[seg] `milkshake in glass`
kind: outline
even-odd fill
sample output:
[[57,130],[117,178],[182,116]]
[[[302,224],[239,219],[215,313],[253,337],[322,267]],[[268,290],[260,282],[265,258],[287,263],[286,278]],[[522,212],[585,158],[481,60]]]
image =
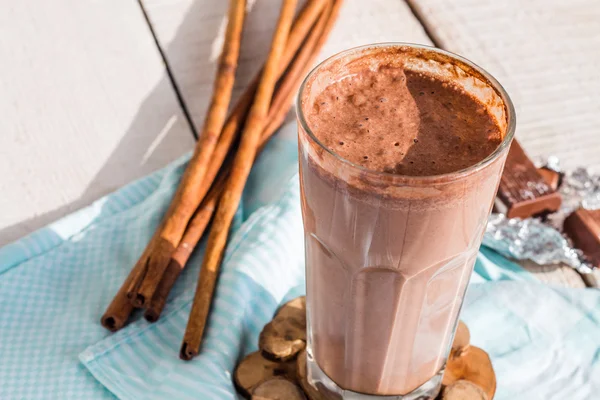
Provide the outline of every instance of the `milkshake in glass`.
[[482,238],[515,127],[514,109],[507,94],[493,77],[467,60],[438,49],[406,44],[380,44],[349,50],[324,61],[308,75],[300,90],[297,105],[299,125],[300,174],[306,252],[309,383],[338,399],[425,399],[434,397],[438,392],[468,282]]

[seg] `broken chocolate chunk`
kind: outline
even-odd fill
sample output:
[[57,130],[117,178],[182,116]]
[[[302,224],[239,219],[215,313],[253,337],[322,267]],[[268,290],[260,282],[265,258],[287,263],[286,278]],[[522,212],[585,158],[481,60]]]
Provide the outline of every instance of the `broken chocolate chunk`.
[[544,213],[557,211],[560,206],[561,197],[544,179],[517,141],[513,140],[505,165],[503,174],[500,182],[496,204],[497,209],[510,218],[525,218]]
[[589,210],[580,208],[567,217],[563,227],[564,231],[571,240],[576,248],[582,250],[587,260],[596,267],[600,267],[600,210]]
[[544,180],[550,187],[552,190],[556,191],[560,185],[561,177],[560,173],[551,169],[544,167],[538,169],[538,171]]

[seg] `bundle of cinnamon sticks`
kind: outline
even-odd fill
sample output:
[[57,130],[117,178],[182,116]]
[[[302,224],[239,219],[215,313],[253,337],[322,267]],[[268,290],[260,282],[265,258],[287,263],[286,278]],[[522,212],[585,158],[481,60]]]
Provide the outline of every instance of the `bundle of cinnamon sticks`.
[[158,320],[173,286],[212,220],[207,246],[186,331],[181,348],[180,358],[188,360],[198,354],[232,220],[257,153],[284,121],[298,88],[322,47],[337,17],[342,0],[308,0],[295,18],[297,0],[283,0],[269,54],[262,69],[227,116],[238,61],[245,14],[246,0],[230,0],[225,40],[217,71],[212,98],[197,145],[166,214],[138,261],[134,266],[102,317],[101,324],[112,332],[121,329],[126,323],[135,308],[143,308],[145,318],[151,322]]

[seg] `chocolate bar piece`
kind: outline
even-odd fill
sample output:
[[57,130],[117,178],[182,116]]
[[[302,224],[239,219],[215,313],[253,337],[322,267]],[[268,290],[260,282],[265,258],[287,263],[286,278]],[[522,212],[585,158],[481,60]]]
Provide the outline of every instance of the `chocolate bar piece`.
[[538,168],[538,171],[546,183],[555,191],[557,190],[560,185],[561,175],[560,173],[548,168],[544,167],[540,168]]
[[568,237],[572,240],[575,247],[583,251],[589,262],[600,268],[600,210],[589,210],[580,208],[574,212],[568,217],[565,220],[563,228]]
[[520,217],[525,218],[547,212],[555,212],[561,205],[561,196],[549,186],[517,141],[513,140],[505,165],[503,174],[500,182],[496,204],[498,210],[505,213],[510,218]]

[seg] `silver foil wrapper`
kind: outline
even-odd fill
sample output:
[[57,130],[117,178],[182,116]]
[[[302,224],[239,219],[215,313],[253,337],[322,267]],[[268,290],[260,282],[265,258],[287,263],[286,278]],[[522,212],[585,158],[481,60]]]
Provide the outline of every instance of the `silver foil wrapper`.
[[483,241],[483,245],[491,248],[507,257],[520,260],[528,259],[540,265],[547,265],[563,263],[572,267],[582,274],[591,273],[593,268],[584,259],[581,251],[573,248],[568,241],[558,230],[546,223],[534,218],[523,219],[515,218],[510,219],[501,214],[492,214],[489,219]]
[[[558,264],[563,263],[572,267],[582,274],[590,274],[595,267],[588,263],[580,250],[574,248],[567,237],[561,232],[565,218],[572,212],[581,207],[588,209],[600,209],[600,175],[593,174],[585,168],[578,168],[573,171],[564,173],[559,190],[562,197],[562,205],[558,211],[547,216],[544,220],[536,218],[520,219],[516,218],[510,219],[501,214],[492,214],[489,219],[483,242],[485,246],[489,247],[510,258],[521,260],[528,259],[540,265]],[[538,164],[561,173],[559,160],[555,157],[550,157],[546,162]]]
[[579,207],[591,210],[600,209],[600,175],[593,174],[585,168],[578,168],[573,171],[564,174],[562,180],[559,190],[562,197],[562,203],[560,209],[555,213],[548,216],[548,219],[555,228],[562,230],[564,219]]

